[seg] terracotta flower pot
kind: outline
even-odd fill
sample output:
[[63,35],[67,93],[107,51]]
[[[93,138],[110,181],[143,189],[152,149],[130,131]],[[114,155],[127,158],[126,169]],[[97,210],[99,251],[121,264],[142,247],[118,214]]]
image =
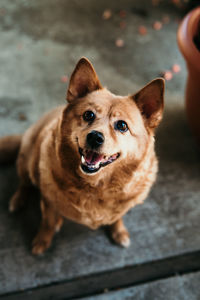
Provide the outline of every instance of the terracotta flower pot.
[[189,123],[192,130],[194,134],[197,138],[200,144],[200,6],[186,15],[179,27],[177,35],[178,44],[181,52],[185,59],[187,65],[188,71],[188,76],[186,88],[186,110]]

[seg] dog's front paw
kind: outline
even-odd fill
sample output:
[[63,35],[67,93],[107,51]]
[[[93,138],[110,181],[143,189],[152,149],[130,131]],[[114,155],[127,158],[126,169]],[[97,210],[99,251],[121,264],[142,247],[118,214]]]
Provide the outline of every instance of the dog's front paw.
[[42,255],[49,247],[51,242],[50,241],[46,239],[42,239],[39,234],[38,237],[37,235],[33,241],[32,246],[32,254],[35,255]]
[[128,231],[124,230],[122,231],[117,232],[119,231],[117,231],[112,233],[112,237],[115,242],[121,246],[127,248],[129,247],[131,242],[130,239]]

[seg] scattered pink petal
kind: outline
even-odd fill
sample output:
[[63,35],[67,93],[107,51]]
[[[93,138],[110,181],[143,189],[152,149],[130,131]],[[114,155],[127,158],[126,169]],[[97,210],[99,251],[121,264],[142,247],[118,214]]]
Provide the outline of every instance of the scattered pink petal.
[[172,71],[175,73],[179,73],[181,70],[181,69],[180,65],[176,64],[175,63],[172,67]]
[[173,77],[173,75],[171,71],[168,70],[164,72],[163,71],[162,75],[164,79],[168,81],[172,79]]
[[21,50],[22,50],[23,46],[22,42],[21,44],[20,42],[17,46],[18,49]]
[[161,0],[152,0],[152,5],[155,6],[159,5],[160,1]]
[[47,48],[44,49],[44,54],[47,55],[49,55],[49,49]]
[[153,29],[158,31],[159,30],[162,28],[162,23],[158,21],[155,21],[153,25]]
[[61,77],[61,82],[66,83],[68,80],[68,76],[64,75]]
[[145,26],[141,25],[140,27],[139,25],[138,31],[140,35],[146,35],[147,33],[147,28]]
[[18,117],[20,121],[24,121],[28,119],[27,118],[25,114],[23,113],[19,113]]
[[0,16],[4,16],[6,14],[6,10],[4,8],[0,8]]
[[177,24],[180,24],[182,20],[180,18],[176,18],[175,21]]
[[162,19],[162,20],[164,24],[168,24],[170,21],[170,17],[168,15],[164,15]]
[[182,4],[180,0],[171,0],[173,4],[177,6],[178,7],[180,7]]
[[121,29],[127,28],[126,27],[126,22],[125,21],[121,21],[119,25]]
[[110,9],[106,9],[103,13],[102,18],[105,20],[107,20],[111,18],[112,14],[111,10]]
[[125,10],[120,10],[119,14],[121,18],[125,18],[127,13]]
[[115,45],[120,48],[123,47],[124,47],[124,40],[119,38],[119,40],[118,38],[115,42]]

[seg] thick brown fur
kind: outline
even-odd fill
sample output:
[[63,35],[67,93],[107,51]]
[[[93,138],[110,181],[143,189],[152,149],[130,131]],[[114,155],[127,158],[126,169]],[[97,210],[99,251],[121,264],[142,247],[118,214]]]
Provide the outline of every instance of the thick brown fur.
[[[154,80],[133,96],[124,97],[115,95],[102,87],[92,66],[87,59],[82,58],[78,63],[71,77],[67,95],[68,105],[56,108],[42,118],[25,132],[21,140],[20,150],[17,160],[17,169],[20,180],[19,187],[10,202],[10,211],[14,211],[23,204],[28,194],[28,187],[32,184],[38,187],[41,193],[41,205],[42,219],[39,231],[33,242],[32,253],[37,254],[42,253],[50,246],[54,233],[60,229],[64,217],[94,229],[104,225],[110,225],[112,237],[117,244],[127,247],[130,242],[128,231],[125,227],[121,218],[128,210],[138,204],[142,203],[147,196],[152,185],[155,180],[157,171],[157,161],[154,150],[154,130],[158,125],[162,117],[163,107],[164,81],[160,79]],[[92,175],[84,172],[81,168],[81,162],[80,147],[84,154],[88,147],[86,142],[88,134],[94,130],[100,132],[104,135],[104,143],[97,152],[108,158],[118,152],[118,158]],[[114,125],[119,120],[124,120],[128,126],[128,130],[124,132],[117,131]],[[83,117],[85,111],[93,111],[96,116],[94,122],[86,122]],[[5,154],[5,148],[11,149],[10,142],[3,146],[3,138],[0,142],[0,157]],[[13,151],[14,153],[19,143],[17,141]]]

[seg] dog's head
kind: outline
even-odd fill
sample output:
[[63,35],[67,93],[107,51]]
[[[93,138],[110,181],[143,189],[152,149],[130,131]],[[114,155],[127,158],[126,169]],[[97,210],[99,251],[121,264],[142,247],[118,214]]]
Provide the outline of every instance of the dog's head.
[[114,170],[114,166],[123,162],[127,164],[141,160],[150,138],[152,138],[154,129],[157,127],[162,117],[163,107],[164,79],[159,78],[151,82],[134,95],[122,97],[113,94],[105,88],[102,87],[95,71],[88,59],[82,58],[78,63],[71,77],[67,94],[68,105],[64,112],[61,126],[63,143],[65,139],[74,153],[75,165],[85,176],[98,174],[104,172],[107,174]]

